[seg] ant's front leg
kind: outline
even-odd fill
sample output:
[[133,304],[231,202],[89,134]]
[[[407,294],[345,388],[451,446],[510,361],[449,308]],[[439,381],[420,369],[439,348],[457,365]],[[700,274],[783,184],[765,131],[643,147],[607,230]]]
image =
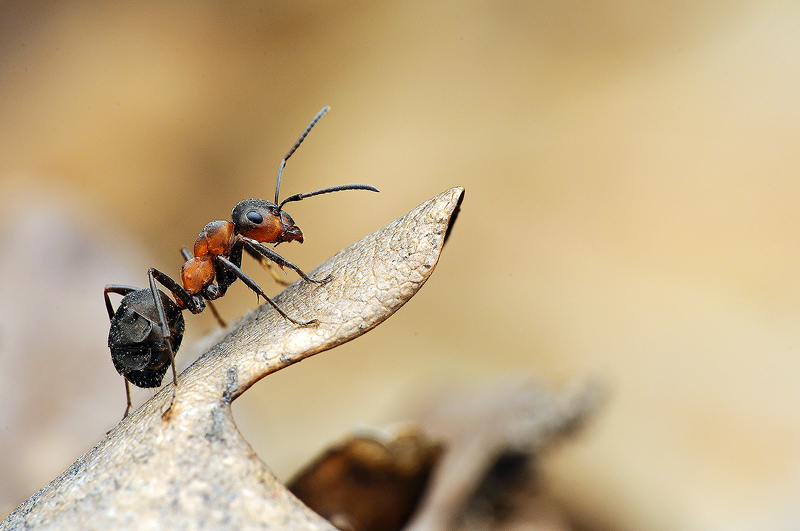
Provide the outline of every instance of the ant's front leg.
[[279,276],[279,275],[273,263],[267,258],[256,251],[249,245],[244,247],[248,254],[261,265],[261,267],[268,271],[276,283],[284,287],[288,286],[290,282]]
[[217,255],[216,260],[223,265],[230,271],[234,273],[237,277],[259,296],[265,299],[282,317],[299,326],[308,326],[318,323],[317,319],[305,322],[297,320],[291,317],[270,298],[266,294],[260,286],[239,267],[231,261],[221,255]]
[[253,239],[245,237],[241,237],[239,241],[243,242],[246,248],[248,248],[248,252],[253,251],[272,261],[282,268],[287,267],[295,271],[300,277],[309,282],[321,284],[329,282],[332,278],[331,274],[322,279],[313,279],[307,276],[299,267],[285,259],[274,251],[270,249]]

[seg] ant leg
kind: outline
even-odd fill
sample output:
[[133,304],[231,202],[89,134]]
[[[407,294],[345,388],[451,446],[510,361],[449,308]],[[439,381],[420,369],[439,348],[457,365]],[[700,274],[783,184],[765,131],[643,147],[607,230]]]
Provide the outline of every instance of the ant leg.
[[112,307],[110,299],[108,296],[109,293],[113,293],[118,294],[124,296],[134,291],[136,291],[139,289],[134,287],[125,285],[109,284],[104,289],[104,295],[105,303],[110,319],[114,318],[113,317],[115,312]]
[[130,391],[130,386],[129,382],[127,378],[123,378],[125,383],[126,395],[127,403],[123,418],[127,417],[132,406],[131,396]]
[[263,298],[283,317],[293,323],[300,326],[309,326],[317,323],[317,319],[306,322],[296,320],[292,318],[270,298],[266,294],[259,285],[235,264],[221,255],[217,255],[216,259],[236,275],[244,283],[259,296]]
[[[106,286],[104,289],[104,295],[105,303],[110,319],[113,319],[114,313],[108,293],[114,293],[124,296],[130,293],[138,290],[138,288],[122,285],[111,284]],[[130,385],[128,379],[123,376],[126,393],[126,407],[123,418],[127,417],[132,406],[132,402],[130,390]]]
[[275,282],[284,287],[289,285],[289,282],[279,276],[275,268],[268,258],[257,252],[249,246],[244,246],[244,248],[251,257],[259,263],[262,267],[269,272]]
[[313,279],[307,276],[299,267],[285,259],[277,253],[256,241],[249,238],[241,237],[241,241],[244,242],[245,248],[252,247],[253,251],[274,262],[281,268],[288,267],[296,272],[300,277],[309,282],[321,284],[329,282],[332,278],[331,274],[322,279]]
[[321,118],[322,116],[330,110],[330,107],[326,106],[314,117],[295,144],[283,159],[280,164],[276,181],[275,200],[275,204],[278,205],[278,198],[282,175],[285,166],[288,160],[299,147],[305,139],[311,130]]
[[[219,325],[223,328],[227,327],[227,324],[218,311],[213,303],[207,299],[206,304],[215,318]],[[185,261],[189,261],[194,257],[187,247],[183,247],[181,250],[181,254]]]
[[[204,309],[205,305],[198,302],[197,298],[191,294],[179,283],[164,273],[154,268],[149,268],[148,275],[151,280],[151,287],[155,285],[154,280],[156,280],[172,293],[173,297],[183,303],[184,307],[194,314],[198,314]],[[154,298],[158,299],[155,294],[157,289],[153,288]],[[156,301],[157,306],[160,306],[160,301]]]
[[210,301],[206,301],[206,304],[214,317],[218,323],[222,328],[226,328],[228,323],[223,319],[213,303]]
[[166,421],[169,416],[175,400],[178,386],[177,381],[177,374],[172,336],[156,283],[157,280],[173,293],[173,296],[179,297],[193,313],[197,305],[189,293],[168,276],[154,268],[149,268],[148,273],[150,287],[154,300],[158,315],[160,325],[162,330],[162,334],[167,344],[173,378],[173,391],[169,406],[162,416]]

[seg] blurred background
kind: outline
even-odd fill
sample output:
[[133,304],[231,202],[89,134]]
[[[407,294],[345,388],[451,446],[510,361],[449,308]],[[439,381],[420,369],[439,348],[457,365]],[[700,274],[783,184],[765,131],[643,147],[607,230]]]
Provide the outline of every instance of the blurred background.
[[[586,374],[606,382],[610,397],[587,431],[544,461],[549,486],[574,517],[592,528],[630,530],[796,529],[800,523],[800,6],[795,2],[539,1],[504,0],[335,2],[2,2],[0,15],[0,506],[5,514],[67,467],[117,423],[124,409],[124,385],[110,362],[102,289],[108,282],[144,286],[150,265],[177,277],[180,252],[209,220],[228,219],[233,204],[246,197],[272,198],[278,163],[320,107],[332,107],[287,165],[281,196],[354,181],[376,185],[382,193],[348,192],[319,197],[286,207],[307,237],[278,251],[305,270],[452,185],[467,188],[461,213],[435,274],[416,297],[384,325],[356,341],[268,377],[234,403],[236,422],[259,456],[284,480],[317,452],[361,424],[380,425],[405,418],[410,404],[448,384],[476,385],[505,373],[527,374],[555,387]],[[209,313],[188,317],[182,367],[197,357],[204,334],[217,328]],[[237,283],[218,306],[230,321],[256,305],[254,294]],[[244,265],[271,294],[280,289],[252,262]],[[141,404],[152,392],[136,390],[133,400]]]

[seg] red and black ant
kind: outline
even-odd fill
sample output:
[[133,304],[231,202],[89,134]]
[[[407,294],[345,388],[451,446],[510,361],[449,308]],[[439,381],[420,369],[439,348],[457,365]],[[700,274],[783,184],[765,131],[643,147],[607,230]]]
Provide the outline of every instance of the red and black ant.
[[[184,263],[181,270],[181,284],[155,268],[148,269],[149,288],[140,289],[119,285],[108,285],[104,290],[105,302],[111,323],[108,341],[115,369],[125,378],[127,405],[124,417],[129,413],[131,402],[129,382],[139,387],[148,388],[160,386],[168,366],[172,366],[174,402],[177,377],[174,359],[184,333],[183,309],[198,315],[208,305],[221,325],[225,325],[210,302],[223,296],[230,285],[239,279],[274,308],[282,317],[299,326],[313,325],[317,320],[300,321],[291,317],[263,292],[261,287],[241,269],[242,251],[246,252],[260,262],[269,260],[282,269],[287,267],[293,270],[305,281],[322,284],[331,280],[330,275],[322,279],[311,279],[297,266],[262,244],[294,241],[303,242],[303,235],[290,216],[281,208],[287,203],[318,195],[346,190],[380,191],[373,186],[360,184],[341,185],[290,196],[279,203],[278,198],[283,170],[287,161],[302,143],[310,131],[330,107],[324,107],[313,119],[279,165],[274,203],[260,199],[245,199],[232,208],[232,221],[213,221],[206,225],[195,240],[193,254],[183,247]],[[115,312],[108,297],[110,293],[124,295]],[[156,286],[158,282],[173,294],[174,302]]]

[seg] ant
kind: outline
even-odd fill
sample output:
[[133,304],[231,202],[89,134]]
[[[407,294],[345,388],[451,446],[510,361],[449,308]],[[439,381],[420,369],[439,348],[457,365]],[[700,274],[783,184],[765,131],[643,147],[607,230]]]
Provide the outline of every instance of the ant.
[[[274,203],[260,199],[245,199],[232,208],[231,221],[211,221],[199,233],[191,253],[185,246],[181,251],[185,261],[181,269],[181,284],[156,268],[148,269],[149,288],[139,289],[128,286],[112,284],[104,288],[105,303],[111,323],[108,342],[115,367],[125,380],[127,405],[123,419],[131,409],[130,382],[138,387],[149,388],[160,386],[169,364],[172,368],[173,393],[170,405],[164,415],[168,415],[174,401],[177,385],[175,357],[184,333],[183,309],[198,315],[208,306],[221,326],[225,324],[211,302],[223,296],[230,285],[238,279],[273,307],[282,317],[299,326],[314,325],[316,320],[300,321],[291,317],[270,298],[255,281],[241,269],[242,253],[246,252],[265,266],[271,261],[283,270],[286,266],[293,270],[305,281],[320,284],[331,281],[331,274],[322,279],[311,279],[297,266],[267,247],[263,243],[303,242],[303,234],[289,215],[282,208],[285,204],[318,195],[347,190],[380,191],[373,186],[361,184],[340,185],[290,196],[279,203],[278,199],[283,170],[287,162],[329,107],[324,107],[313,119],[281,162],[278,170]],[[124,296],[115,312],[108,297],[111,292]],[[174,302],[157,287],[158,282],[173,295]]]

